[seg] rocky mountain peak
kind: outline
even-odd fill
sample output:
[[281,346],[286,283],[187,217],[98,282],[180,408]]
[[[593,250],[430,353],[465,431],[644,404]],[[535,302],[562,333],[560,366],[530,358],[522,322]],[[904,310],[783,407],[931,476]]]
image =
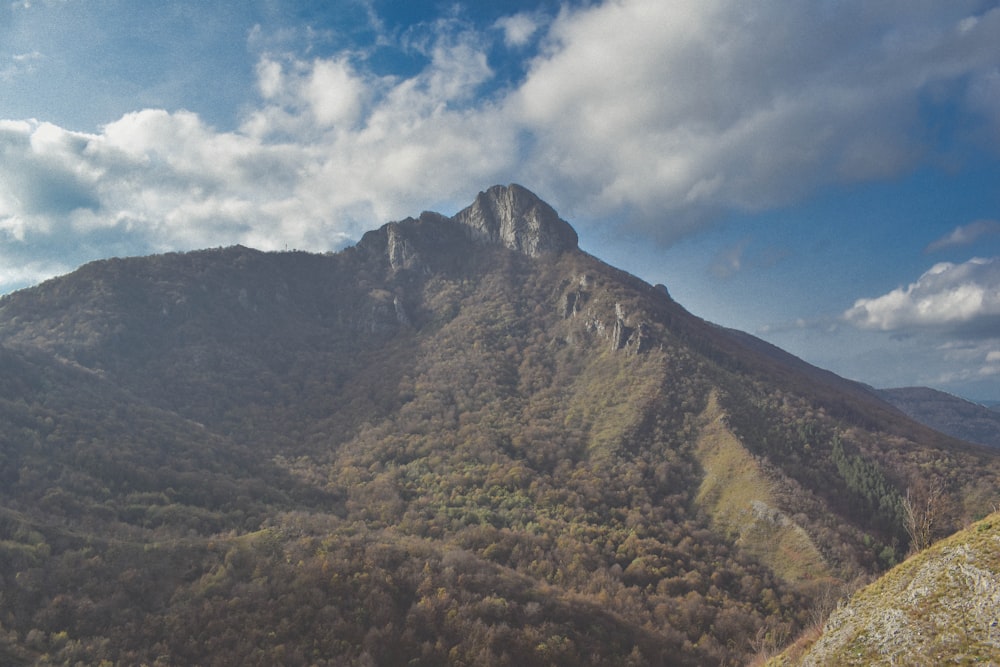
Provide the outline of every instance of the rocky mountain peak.
[[511,184],[507,186],[496,185],[479,194],[473,204],[455,215],[453,219],[464,225],[475,239],[492,243],[498,243],[532,257],[563,252],[577,248],[578,238],[574,229],[559,217],[555,210],[530,191],[519,185]]
[[578,248],[578,236],[570,224],[560,218],[554,209],[529,190],[519,185],[513,184],[507,186],[497,185],[479,193],[472,204],[451,217],[425,210],[418,218],[410,218],[397,222],[391,222],[365,234],[358,244],[360,250],[387,255],[393,270],[418,268],[425,262],[427,250],[447,244],[449,235],[462,232],[474,242],[485,245],[499,245],[531,257],[557,254]]

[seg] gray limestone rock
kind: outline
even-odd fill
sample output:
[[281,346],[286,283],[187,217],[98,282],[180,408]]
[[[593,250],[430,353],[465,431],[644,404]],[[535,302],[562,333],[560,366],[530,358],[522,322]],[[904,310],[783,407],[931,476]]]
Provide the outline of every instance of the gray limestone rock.
[[478,195],[474,203],[454,216],[454,220],[464,225],[475,240],[491,243],[497,243],[532,257],[559,253],[577,248],[578,236],[569,224],[561,219],[553,208],[522,186],[512,184],[507,186],[496,185]]

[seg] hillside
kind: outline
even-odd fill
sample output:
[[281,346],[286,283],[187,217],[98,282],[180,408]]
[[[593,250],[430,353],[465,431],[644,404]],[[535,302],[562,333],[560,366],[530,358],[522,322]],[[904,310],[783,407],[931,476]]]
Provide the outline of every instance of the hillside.
[[94,262],[67,276],[0,298],[0,467],[6,483],[0,487],[0,654],[5,664],[100,664],[324,665],[741,664],[757,650],[756,637],[792,637],[809,622],[812,606],[834,586],[884,571],[908,551],[902,500],[942,481],[947,503],[932,531],[944,535],[1000,501],[998,452],[955,440],[912,421],[862,387],[810,366],[751,337],[717,327],[690,314],[667,294],[578,250],[573,228],[531,192],[515,185],[491,188],[453,217],[428,212],[367,233],[357,245],[337,254],[265,253],[241,247]]
[[943,392],[924,387],[909,387],[878,390],[880,396],[912,418],[947,434],[973,443],[1000,448],[1000,413],[985,406],[980,405]]
[[802,641],[768,663],[768,667],[791,667],[801,665],[862,665],[866,666],[910,664],[996,664],[1000,657],[1000,636],[997,613],[1000,608],[1000,512],[994,514],[915,555],[854,595],[830,616],[819,637]]

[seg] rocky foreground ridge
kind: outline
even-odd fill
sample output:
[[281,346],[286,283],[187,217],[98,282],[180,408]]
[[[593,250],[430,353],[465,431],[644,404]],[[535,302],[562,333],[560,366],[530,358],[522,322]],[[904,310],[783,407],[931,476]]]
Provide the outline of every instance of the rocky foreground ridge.
[[982,664],[995,665],[1000,663],[1000,513],[995,513],[912,557],[857,593],[845,604],[834,611],[824,625],[821,636],[810,645],[806,642],[799,643],[768,663],[768,667]]

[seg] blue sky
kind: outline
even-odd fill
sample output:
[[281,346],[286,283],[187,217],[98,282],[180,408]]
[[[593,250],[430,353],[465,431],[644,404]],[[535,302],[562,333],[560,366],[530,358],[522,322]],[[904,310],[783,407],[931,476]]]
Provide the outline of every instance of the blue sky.
[[717,323],[754,333],[816,364],[877,386],[929,385],[977,400],[1000,400],[1000,9],[997,1],[854,0],[828,1],[654,0],[459,2],[220,0],[4,0],[0,6],[0,294],[35,283],[93,259],[241,243],[262,249],[336,250],[355,242],[366,229],[428,209],[453,214],[491,184],[517,182],[534,190],[577,228],[584,249],[653,283],[661,282],[692,312]]

